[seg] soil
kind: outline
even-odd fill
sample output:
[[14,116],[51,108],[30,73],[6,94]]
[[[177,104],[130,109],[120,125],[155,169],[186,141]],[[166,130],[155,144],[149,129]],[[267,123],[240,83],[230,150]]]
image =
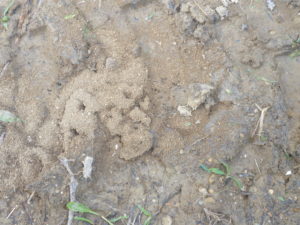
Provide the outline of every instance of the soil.
[[[58,225],[67,224],[68,212],[66,205],[70,200],[69,186],[70,175],[59,159],[67,158],[77,181],[76,200],[84,204],[109,219],[126,214],[128,218],[114,224],[145,224],[146,217],[136,206],[141,206],[152,213],[151,224],[166,225],[198,224],[273,225],[281,224],[300,225],[300,104],[299,85],[300,57],[295,56],[300,50],[300,0],[294,0],[129,0],[55,0],[51,1],[35,0],[16,0],[6,14],[9,18],[7,29],[1,22],[0,40],[0,109],[12,112],[22,120],[12,123],[0,122],[0,224],[37,225]],[[242,188],[228,176],[218,175],[204,170],[203,166],[225,170],[223,162],[229,165],[232,176],[241,182]],[[96,224],[107,224],[100,217],[84,214]],[[91,175],[84,162],[87,156],[93,158]],[[4,0],[0,2],[0,12],[4,12],[10,1]],[[85,223],[74,220],[73,225]]]

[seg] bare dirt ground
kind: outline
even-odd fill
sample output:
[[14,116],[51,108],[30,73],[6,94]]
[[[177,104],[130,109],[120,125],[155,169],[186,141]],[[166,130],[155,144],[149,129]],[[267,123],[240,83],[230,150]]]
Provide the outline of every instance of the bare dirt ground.
[[[70,159],[69,164],[78,182],[76,199],[109,219],[126,214],[128,218],[114,224],[144,225],[146,218],[135,206],[140,205],[152,213],[151,224],[168,225],[210,225],[214,224],[257,225],[279,224],[300,225],[300,96],[299,92],[300,50],[300,0],[60,0],[15,0],[6,14],[2,14],[12,1],[0,0],[1,19],[0,42],[0,110],[7,110],[22,120],[14,123],[0,122],[0,224],[57,225],[67,224],[68,211],[65,205],[70,201],[69,188],[70,176],[60,161],[63,157]],[[231,174],[241,182],[240,187],[231,178],[206,171],[201,167],[224,169],[221,162],[226,162],[232,170]],[[94,159],[90,178],[84,178],[83,160],[88,156]],[[96,224],[108,224],[99,217],[84,214]],[[74,219],[73,224],[86,224]],[[3,16],[10,18],[7,23]]]

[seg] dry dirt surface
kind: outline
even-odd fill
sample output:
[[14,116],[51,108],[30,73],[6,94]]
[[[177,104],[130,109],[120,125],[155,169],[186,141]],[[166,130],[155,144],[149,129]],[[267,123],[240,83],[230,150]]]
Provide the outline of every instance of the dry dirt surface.
[[[300,219],[300,56],[300,0],[14,0],[0,0],[0,224],[5,225],[83,225],[88,223],[75,220],[68,222],[68,210],[66,205],[70,200],[70,180],[72,176],[78,183],[74,198],[108,219],[126,215],[123,219],[112,224],[139,225],[300,225]],[[86,217],[98,225],[108,224],[102,217],[75,212],[75,216]],[[10,122],[3,118],[9,111],[19,119]],[[66,159],[71,172],[61,162]],[[148,217],[138,205],[151,213]],[[225,173],[225,164],[232,173]]]

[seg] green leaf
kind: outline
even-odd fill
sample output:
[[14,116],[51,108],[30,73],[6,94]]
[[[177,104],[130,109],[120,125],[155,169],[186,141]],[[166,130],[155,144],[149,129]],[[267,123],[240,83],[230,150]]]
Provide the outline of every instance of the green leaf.
[[5,9],[3,13],[4,18],[14,3],[14,0],[12,0],[9,4]]
[[1,22],[4,23],[5,23],[9,21],[9,17],[8,16],[4,16],[1,18]]
[[279,196],[278,199],[283,202],[284,201],[286,200],[281,196]]
[[149,217],[145,220],[145,221],[143,225],[150,225],[152,218],[152,216],[151,216]]
[[217,168],[211,168],[210,167],[209,172],[211,172],[218,175],[226,175],[225,172]]
[[241,181],[237,178],[232,176],[229,177],[234,181],[234,182],[239,189],[242,190],[243,189],[243,185]]
[[110,219],[109,221],[113,223],[120,221],[118,220],[128,219],[128,216],[124,216],[126,215],[122,216]]
[[231,169],[228,164],[223,161],[220,161],[223,166],[225,167],[226,171],[226,176],[230,176],[231,172]]
[[208,172],[220,175],[225,175],[225,172],[217,168],[207,168],[203,163],[202,165],[201,163],[200,168]]
[[0,110],[0,121],[9,123],[14,122],[22,121],[18,118],[12,113],[8,111],[4,110]]
[[74,217],[75,220],[86,222],[92,225],[94,225],[93,221],[92,221],[86,218],[80,217],[75,216],[77,217]]
[[140,210],[145,216],[152,217],[152,214],[150,212],[139,205],[137,206]]
[[69,19],[72,19],[77,16],[75,15],[77,14],[69,14],[71,15],[67,15],[63,18],[67,20]]
[[298,49],[299,50],[294,50],[290,55],[291,58],[294,58],[300,56],[300,50]]
[[82,204],[78,202],[68,202],[70,203],[66,203],[68,204],[66,205],[68,209],[75,212],[88,213],[95,215],[100,216],[99,214],[93,211],[83,204]]
[[203,164],[202,165],[201,163],[200,168],[208,172],[210,172],[208,168]]
[[8,31],[8,23],[6,22],[7,23],[2,23],[2,24],[6,31],[7,29]]

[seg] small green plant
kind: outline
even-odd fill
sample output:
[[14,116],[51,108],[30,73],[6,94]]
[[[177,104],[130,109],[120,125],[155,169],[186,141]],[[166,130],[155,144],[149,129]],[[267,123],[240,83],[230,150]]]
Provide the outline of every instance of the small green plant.
[[[116,218],[110,219],[110,220],[96,212],[90,209],[90,208],[83,204],[78,202],[68,202],[66,206],[68,209],[74,212],[85,213],[87,213],[98,216],[101,218],[110,225],[114,225],[114,223],[119,221],[123,219],[127,219],[129,217],[127,216],[121,216]],[[73,218],[76,220],[81,221],[94,225],[93,221],[83,217],[79,217],[77,216]]]
[[294,49],[290,55],[290,57],[294,58],[300,56],[300,37],[298,36],[295,41],[294,39],[292,45],[291,43],[291,48]]
[[0,121],[3,122],[10,123],[14,122],[18,122],[22,120],[17,117],[12,113],[8,111],[4,110],[0,110]]
[[144,225],[150,225],[152,218],[153,217],[151,213],[147,210],[142,207],[142,206],[139,205],[137,206],[139,209],[147,218],[143,224]]
[[90,209],[86,206],[85,205],[78,202],[68,202],[70,203],[66,203],[68,204],[66,205],[68,209],[74,212],[88,213],[91,214],[95,215],[100,216],[98,213]]
[[74,217],[75,220],[82,221],[88,223],[92,225],[94,225],[93,221],[90,220],[86,218],[82,217],[79,217],[78,216]]
[[228,164],[222,161],[221,162],[221,163],[225,169],[225,171],[218,168],[209,168],[203,164],[200,165],[200,168],[206,171],[206,172],[213,173],[218,175],[225,176],[226,179],[231,179],[240,190],[243,190],[243,185],[241,181],[236,177],[231,175],[231,169]]
[[8,24],[10,19],[8,15],[7,15],[10,9],[13,5],[14,4],[14,0],[12,0],[9,4],[5,9],[3,13],[3,15],[1,19],[0,18],[1,23],[6,30],[8,30]]
[[72,19],[76,17],[76,14],[70,14],[68,15],[67,15],[63,18],[66,20]]

